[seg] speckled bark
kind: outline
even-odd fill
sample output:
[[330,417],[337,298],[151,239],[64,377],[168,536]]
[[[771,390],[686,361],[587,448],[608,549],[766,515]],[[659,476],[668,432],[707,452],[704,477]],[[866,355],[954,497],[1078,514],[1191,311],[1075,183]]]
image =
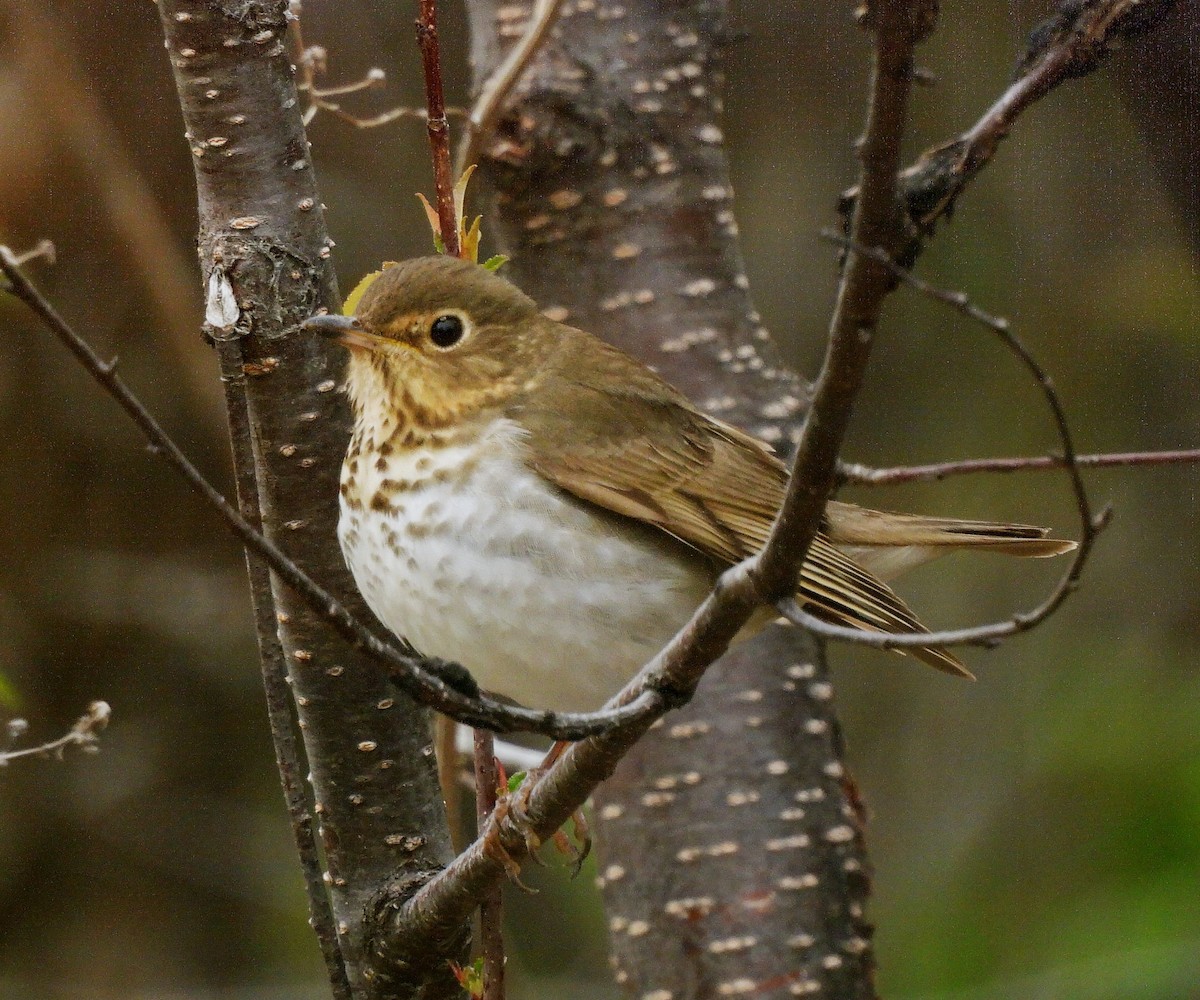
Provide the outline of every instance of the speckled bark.
[[[490,233],[513,259],[506,273],[556,318],[598,334],[654,365],[707,410],[775,443],[788,434],[805,399],[805,386],[780,360],[751,301],[737,238],[732,189],[720,125],[721,52],[725,5],[717,2],[567,2],[551,42],[535,59],[492,140],[483,142],[479,186],[492,219]],[[521,5],[474,0],[469,5],[477,83],[498,57],[497,39],[519,37],[524,22],[513,17]]]
[[842,760],[841,736],[824,659],[815,641],[797,641],[801,633],[780,628],[767,633],[753,648],[735,650],[707,674],[696,710],[672,714],[649,734],[596,798],[599,868],[608,913],[615,975],[631,995],[662,1000],[730,996],[873,998],[871,928],[864,915],[871,885],[856,792]]
[[[492,235],[513,258],[505,271],[555,317],[603,336],[650,363],[708,410],[772,442],[789,443],[807,395],[802,380],[782,366],[751,302],[738,245],[731,186],[720,127],[720,45],[725,26],[725,4],[716,2],[568,2],[551,43],[536,58],[493,136],[483,138],[479,177]],[[711,669],[694,702],[650,732],[597,797],[597,837],[617,976],[631,995],[662,1000],[736,995],[873,997],[873,958],[863,911],[869,887],[861,830],[845,769],[827,674],[812,645],[794,630],[780,630],[739,648]],[[518,4],[473,0],[468,4],[478,85],[524,27]]]
[[[290,330],[319,306],[337,304],[328,240],[284,41],[285,1],[228,3],[163,0],[159,3],[196,169],[200,220],[199,257],[209,303],[208,332],[217,342],[232,400],[244,394],[251,440],[235,440],[235,455],[252,455],[265,529],[302,568],[337,594],[357,615],[368,616],[344,566],[336,541],[336,478],[348,434],[348,408],[337,387],[338,360],[324,344]],[[351,651],[290,592],[277,586],[274,593],[256,593],[260,608],[273,601],[309,762],[340,940],[356,995],[450,997],[457,989],[441,964],[418,975],[401,989],[364,983],[361,964],[364,906],[378,887],[404,871],[435,869],[451,856],[425,714],[394,691],[381,669]],[[265,633],[259,637],[265,653],[278,640]]]

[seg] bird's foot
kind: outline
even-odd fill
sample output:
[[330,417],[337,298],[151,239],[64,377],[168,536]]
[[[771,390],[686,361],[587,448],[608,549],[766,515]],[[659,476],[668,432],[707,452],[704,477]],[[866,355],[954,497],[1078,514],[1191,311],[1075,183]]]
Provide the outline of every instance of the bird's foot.
[[[560,740],[553,745],[540,765],[528,771],[521,785],[511,796],[510,813],[515,821],[526,833],[527,847],[532,832],[529,828],[531,824],[528,809],[531,794],[537,783],[571,744]],[[589,827],[581,809],[576,809],[571,815],[572,832],[579,845],[574,844],[562,828],[557,830],[550,839],[559,852],[572,860],[572,878],[577,876],[591,849],[591,840]],[[531,847],[530,856],[539,864],[545,865],[536,850],[541,846],[539,841],[536,847]]]
[[[537,890],[525,884],[520,878],[521,868],[519,864],[502,842],[501,833],[504,824],[514,825],[514,820],[511,815],[511,796],[507,795],[498,800],[484,834],[482,847],[484,855],[498,861],[503,867],[510,881],[523,891],[530,894],[536,894]],[[538,845],[540,844],[532,830],[527,827],[523,829],[516,823],[517,827],[525,837],[527,850],[530,849],[530,838]],[[531,849],[530,856],[536,858]]]
[[[517,789],[508,792],[508,779],[501,768],[500,775],[500,794],[493,812],[493,818],[484,837],[484,851],[503,864],[511,880],[524,889],[528,889],[519,879],[520,867],[501,841],[501,830],[507,830],[520,834],[529,857],[537,864],[546,866],[538,853],[543,843],[533,828],[533,820],[530,814],[530,798],[537,784],[570,744],[560,741],[552,747],[540,765],[527,771]],[[591,839],[588,825],[581,810],[574,810],[570,820],[577,847],[561,828],[553,834],[551,841],[560,852],[571,859],[573,866],[572,878],[577,876],[591,849]]]
[[572,863],[571,878],[578,876],[586,859],[590,853],[592,845],[590,830],[582,809],[577,809],[571,814],[572,833],[578,846],[570,840],[563,829],[556,831],[553,841],[559,851],[571,859]]

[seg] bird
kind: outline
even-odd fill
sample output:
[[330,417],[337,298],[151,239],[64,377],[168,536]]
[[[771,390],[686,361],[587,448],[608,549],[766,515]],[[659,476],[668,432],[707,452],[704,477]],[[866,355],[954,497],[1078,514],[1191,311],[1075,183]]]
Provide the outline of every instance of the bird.
[[[463,664],[484,689],[532,708],[580,712],[601,707],[685,624],[725,568],[756,553],[765,542],[788,485],[788,469],[768,445],[700,410],[649,367],[587,332],[546,317],[532,299],[503,277],[469,260],[439,254],[385,266],[347,315],[318,314],[302,324],[348,349],[345,383],[354,417],[340,480],[338,536],[344,558],[366,603],[383,625],[424,654]],[[908,634],[928,631],[885,580],[942,553],[962,549],[1035,557],[1057,556],[1075,546],[1039,527],[878,511],[831,499],[799,574],[797,601],[819,618],[873,632]],[[953,652],[933,644],[901,650],[947,673],[972,676]],[[764,608],[738,636],[752,635],[777,616]]]

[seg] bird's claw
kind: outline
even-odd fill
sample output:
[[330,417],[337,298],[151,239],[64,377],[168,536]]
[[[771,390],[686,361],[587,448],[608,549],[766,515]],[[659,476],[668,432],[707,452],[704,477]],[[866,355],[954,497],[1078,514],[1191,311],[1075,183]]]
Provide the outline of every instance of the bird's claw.
[[[537,890],[525,884],[520,877],[521,869],[519,864],[512,856],[502,842],[501,833],[503,825],[507,823],[516,828],[524,836],[527,849],[530,845],[530,838],[540,846],[540,842],[528,825],[522,826],[521,821],[512,815],[511,796],[507,795],[498,800],[492,814],[491,821],[484,832],[482,845],[484,854],[500,862],[511,882],[523,891],[530,894],[536,894]],[[537,858],[531,850],[529,856]]]

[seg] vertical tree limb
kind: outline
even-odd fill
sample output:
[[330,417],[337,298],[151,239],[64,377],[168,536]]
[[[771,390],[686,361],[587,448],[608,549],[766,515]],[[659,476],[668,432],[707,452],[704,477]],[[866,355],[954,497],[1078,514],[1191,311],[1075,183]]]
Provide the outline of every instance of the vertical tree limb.
[[[737,238],[732,188],[720,130],[721,46],[726,30],[724,3],[642,1],[620,5],[621,14],[563,9],[559,26],[536,56],[492,134],[476,137],[489,231],[513,259],[505,270],[555,317],[598,334],[651,363],[703,407],[786,449],[796,434],[808,389],[781,363],[752,303]],[[865,916],[869,869],[823,658],[796,630],[780,630],[732,652],[713,668],[693,702],[647,733],[596,796],[598,849],[618,980],[634,995],[707,996],[748,983],[782,992],[820,982],[835,997],[871,998],[873,962]],[[469,7],[477,87],[488,78],[511,40],[525,33],[515,5],[476,0]]]
[[844,746],[824,656],[817,642],[796,629],[770,629],[758,642],[739,645],[709,671],[692,707],[673,713],[649,733],[595,797],[599,870],[612,938],[612,959],[617,980],[635,996],[670,995],[676,998],[711,998],[752,983],[751,996],[815,995],[866,1000],[875,996],[872,929],[865,915],[872,885],[857,791],[844,760]]
[[[317,338],[287,333],[320,305],[337,305],[328,241],[284,39],[287,3],[275,0],[242,3],[234,9],[215,0],[162,0],[159,5],[196,169],[200,222],[199,250],[208,303],[208,333],[217,343],[233,399],[243,393],[250,426],[236,424],[235,456],[244,462],[252,454],[264,529],[306,572],[324,582],[359,615],[367,615],[344,566],[336,541],[336,479],[348,432],[346,404],[337,391],[337,361]],[[399,872],[434,870],[449,858],[449,843],[432,763],[426,714],[393,690],[380,667],[352,651],[289,590],[262,591],[259,573],[255,597],[264,660],[271,657],[277,638],[268,626],[275,617],[309,762],[339,941],[354,994],[390,995],[388,983],[364,979],[363,908],[377,886]],[[431,980],[426,996],[452,996],[453,980],[433,968],[418,971],[416,989]],[[247,486],[252,474],[241,468],[238,481]]]
[[[346,967],[337,937],[336,923],[326,886],[316,841],[311,804],[304,777],[305,755],[296,738],[294,712],[285,656],[278,636],[275,605],[271,589],[270,571],[264,563],[247,553],[247,561],[268,717],[279,773],[308,897],[310,921],[329,975],[333,1000],[349,1000],[351,993]],[[238,503],[243,518],[262,531],[261,507],[251,443],[253,437],[240,361],[242,356],[234,344],[225,341],[219,349],[235,472]]]

